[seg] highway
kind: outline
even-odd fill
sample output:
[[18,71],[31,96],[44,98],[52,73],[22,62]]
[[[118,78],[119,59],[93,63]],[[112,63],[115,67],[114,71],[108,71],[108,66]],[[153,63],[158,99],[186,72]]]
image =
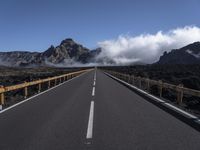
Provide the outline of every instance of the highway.
[[35,97],[28,101],[4,112],[0,113],[0,150],[200,150],[200,132],[191,127],[138,95],[123,85],[109,77],[99,70],[93,70],[78,77],[40,95]]

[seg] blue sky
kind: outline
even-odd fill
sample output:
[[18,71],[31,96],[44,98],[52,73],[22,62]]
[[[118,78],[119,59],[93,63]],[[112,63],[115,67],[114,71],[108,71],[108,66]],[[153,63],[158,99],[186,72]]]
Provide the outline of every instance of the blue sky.
[[52,44],[56,46],[64,39],[69,37],[89,48],[96,48],[98,42],[115,38],[122,34],[128,34],[134,36],[144,33],[151,33],[153,34],[160,30],[165,31],[179,27],[183,27],[187,25],[191,25],[200,26],[200,0],[0,0],[0,51],[22,50],[39,51],[44,51]]

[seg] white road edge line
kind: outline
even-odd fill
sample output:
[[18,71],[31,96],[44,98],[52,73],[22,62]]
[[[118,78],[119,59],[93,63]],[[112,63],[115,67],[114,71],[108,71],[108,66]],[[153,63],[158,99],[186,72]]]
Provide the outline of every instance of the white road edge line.
[[174,110],[175,110],[180,113],[190,118],[194,119],[198,119],[199,118],[185,111],[180,109],[181,108],[177,108],[176,106],[171,105],[171,104],[160,99],[142,90],[124,81],[111,75],[107,73],[104,74],[108,74],[106,75],[110,76],[115,79],[133,88],[149,97],[154,99],[155,100],[156,100],[162,103],[162,104],[171,108]]
[[92,92],[92,96],[95,96],[95,87],[93,87]]
[[2,113],[7,111],[15,107],[28,101],[36,97],[41,95],[54,89],[60,86],[61,86],[66,83],[83,75],[89,72],[86,72],[78,76],[68,80],[64,82],[49,89],[39,93],[40,94],[37,94],[24,100],[9,107],[2,110],[0,110],[0,114],[2,114]]
[[89,139],[91,139],[93,135],[93,125],[94,111],[94,101],[91,101],[90,109],[89,118],[87,132],[86,138]]
[[97,85],[96,84],[96,81],[94,80],[93,86]]

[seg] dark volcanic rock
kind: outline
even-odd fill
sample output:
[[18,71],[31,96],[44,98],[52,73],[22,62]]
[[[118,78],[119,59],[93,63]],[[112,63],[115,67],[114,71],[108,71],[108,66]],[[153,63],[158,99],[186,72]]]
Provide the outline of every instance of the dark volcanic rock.
[[0,64],[6,66],[17,66],[32,65],[30,64],[35,65],[40,65],[38,64],[42,65],[42,60],[40,56],[40,53],[34,52],[25,52],[19,51],[15,51],[13,52],[0,52]]
[[158,60],[157,64],[200,64],[200,42],[196,42],[192,44],[191,44],[179,49],[175,49],[168,53],[166,52],[165,51],[162,57],[161,55],[159,62]]

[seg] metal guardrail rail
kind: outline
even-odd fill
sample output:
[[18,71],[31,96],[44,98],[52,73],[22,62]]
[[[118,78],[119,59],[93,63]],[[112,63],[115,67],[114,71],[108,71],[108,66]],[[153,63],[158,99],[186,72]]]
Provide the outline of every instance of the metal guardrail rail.
[[75,71],[77,72],[68,73],[63,75],[52,77],[47,78],[29,82],[25,82],[21,84],[9,86],[3,87],[5,86],[0,86],[0,105],[4,105],[5,103],[5,93],[8,92],[20,89],[24,89],[24,98],[27,98],[28,96],[28,87],[35,85],[38,85],[38,93],[41,92],[41,87],[43,83],[48,83],[48,89],[51,88],[51,82],[54,81],[54,86],[58,84],[68,80],[81,74],[92,70],[93,69],[85,69],[87,70]]
[[181,104],[183,102],[183,98],[184,94],[186,94],[192,96],[200,97],[200,91],[184,87],[182,84],[176,85],[171,84],[162,82],[161,80],[158,81],[149,79],[147,78],[137,77],[133,75],[129,75],[113,71],[105,70],[104,71],[110,74],[127,82],[135,86],[137,81],[138,85],[138,88],[142,89],[142,83],[146,86],[147,92],[150,92],[150,87],[154,85],[158,86],[159,92],[159,96],[162,97],[163,91],[163,89],[169,89],[175,91],[177,94],[177,98],[176,100],[178,104]]

